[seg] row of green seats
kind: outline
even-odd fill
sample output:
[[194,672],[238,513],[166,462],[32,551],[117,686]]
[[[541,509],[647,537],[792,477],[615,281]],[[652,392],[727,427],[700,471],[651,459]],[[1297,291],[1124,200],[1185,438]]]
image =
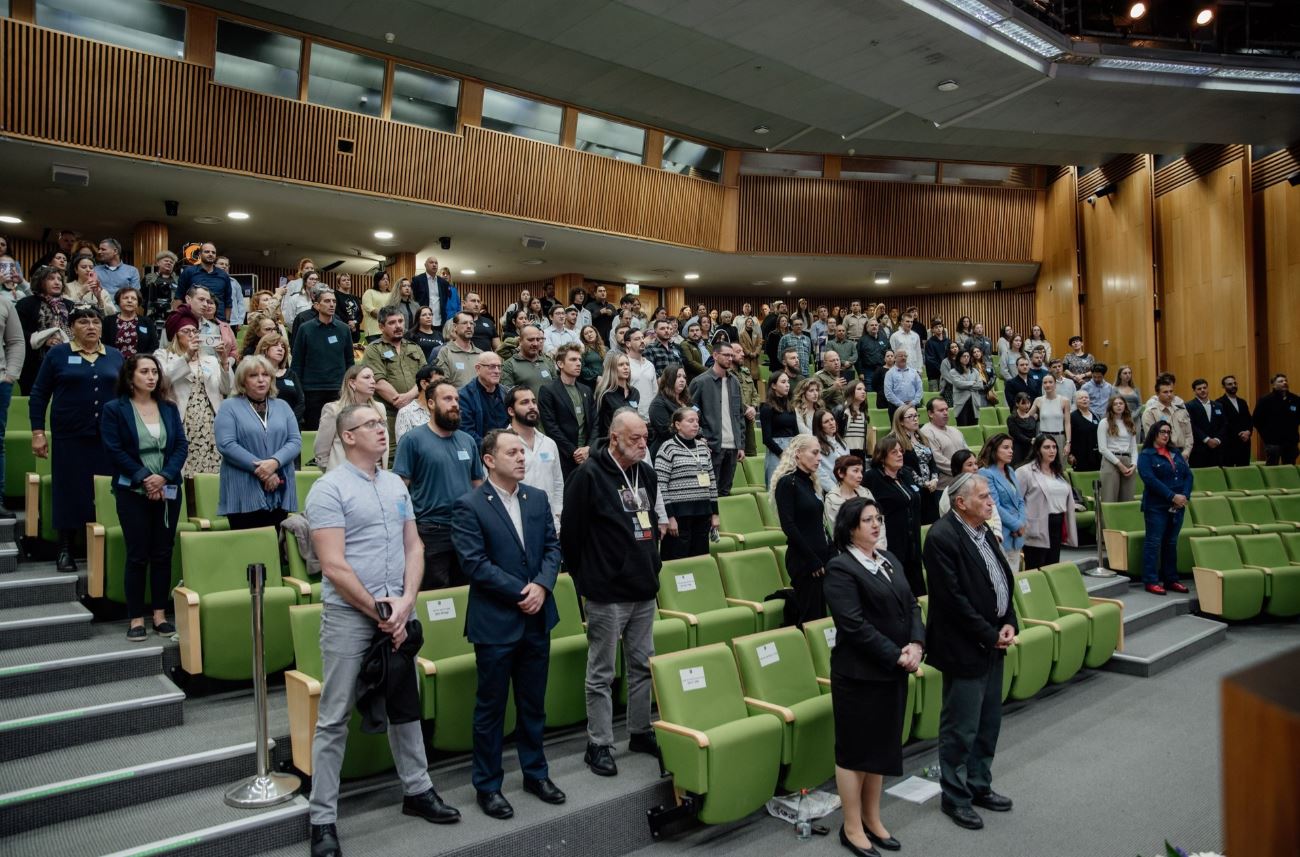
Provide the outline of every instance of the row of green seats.
[[1263,612],[1271,616],[1287,618],[1300,615],[1300,532],[1293,530],[1285,532],[1204,536],[1191,539],[1191,548],[1195,563],[1193,570],[1201,612],[1232,620],[1249,619]]

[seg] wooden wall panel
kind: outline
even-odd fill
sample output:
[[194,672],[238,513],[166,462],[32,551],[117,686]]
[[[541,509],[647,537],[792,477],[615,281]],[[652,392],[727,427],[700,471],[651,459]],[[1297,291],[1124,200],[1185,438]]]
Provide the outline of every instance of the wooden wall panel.
[[1300,388],[1300,186],[1293,186],[1283,179],[1256,193],[1253,202],[1255,239],[1258,248],[1256,317],[1252,322],[1266,333],[1266,344],[1260,348],[1258,379],[1253,392],[1262,393],[1267,389],[1268,377],[1277,372],[1288,373],[1293,390]]
[[[1090,204],[1082,200],[1078,208],[1084,263],[1084,333],[1086,348],[1114,370],[1120,365],[1132,365],[1136,382],[1144,393],[1151,390],[1157,368],[1154,313],[1152,165],[1149,156],[1141,155],[1122,159],[1123,178],[1116,180],[1117,191]],[[1081,196],[1090,185],[1096,190],[1098,173],[1111,170],[1109,166],[1079,179]]]
[[1061,172],[1047,189],[1042,219],[1043,257],[1035,289],[1036,305],[1036,320],[1053,343],[1055,353],[1065,354],[1069,336],[1082,332],[1079,300],[1079,273],[1077,243],[1077,172],[1071,167]]
[[1041,191],[1032,190],[765,176],[740,176],[739,250],[743,252],[788,254],[811,253],[903,258],[908,257],[989,261],[1032,261],[1035,200]]
[[1248,170],[1244,147],[1215,147],[1221,151],[1233,149],[1234,159],[1211,158],[1205,162],[1218,165],[1207,172],[1190,159],[1180,159],[1157,172],[1156,188],[1169,190],[1156,196],[1157,252],[1161,314],[1160,327],[1163,348],[1160,365],[1178,374],[1178,392],[1187,398],[1193,378],[1204,377],[1212,382],[1211,390],[1218,390],[1218,379],[1227,374],[1236,374],[1242,390],[1255,390],[1255,341],[1258,324],[1254,314],[1248,275],[1249,251],[1247,240]]

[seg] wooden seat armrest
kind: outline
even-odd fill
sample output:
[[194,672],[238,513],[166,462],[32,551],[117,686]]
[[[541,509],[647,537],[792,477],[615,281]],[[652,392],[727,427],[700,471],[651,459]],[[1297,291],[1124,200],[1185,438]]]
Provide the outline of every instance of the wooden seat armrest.
[[96,598],[103,598],[105,589],[106,537],[106,527],[98,522],[87,522],[86,527],[87,553],[88,574],[87,579],[87,595]]
[[305,673],[298,670],[289,670],[284,673],[287,694],[291,695],[301,692],[312,697],[319,697],[322,691],[322,682]]
[[201,629],[200,624],[200,599],[199,594],[182,586],[176,586],[173,591],[174,612],[179,636],[179,645],[182,669],[191,675],[200,675],[203,670]]
[[312,775],[312,749],[322,687],[321,681],[297,670],[285,671],[286,699],[288,710],[293,765],[306,774]]
[[816,680],[818,684],[823,686],[830,687],[831,685],[831,679],[827,677],[822,677],[818,676]]
[[662,720],[657,720],[652,725],[654,728],[693,739],[700,748],[706,748],[710,746],[709,738],[705,733],[688,727]]
[[1193,566],[1193,571],[1194,575],[1198,572],[1213,576],[1219,579],[1223,579],[1223,575],[1220,570],[1197,566]]
[[924,678],[924,664],[919,664],[917,669],[914,675],[919,679]]
[[783,706],[746,696],[744,700],[746,704],[758,709],[772,713],[782,718],[785,723],[793,723],[795,719],[793,711]]
[[660,608],[659,613],[663,616],[679,618],[684,620],[690,625],[698,625],[698,616],[687,612],[664,609]]
[[29,471],[26,475],[25,492],[25,510],[24,535],[34,538],[39,535],[40,495],[40,474]]
[[189,518],[189,522],[197,526],[201,530],[210,530],[212,526],[211,520],[203,517],[193,516]]
[[309,598],[311,595],[311,586],[309,582],[287,575],[282,575],[281,579],[286,586],[296,589],[299,596]]
[[1060,612],[1070,614],[1078,614],[1086,616],[1090,619],[1096,618],[1092,610],[1088,608],[1079,608],[1063,606],[1058,605],[1056,609]]
[[764,609],[763,603],[748,600],[728,597],[724,599],[728,604],[735,606],[742,606],[747,607],[753,610],[757,613],[762,613]]
[[1051,628],[1055,632],[1060,633],[1062,629],[1061,625],[1056,622],[1045,620],[1041,620],[1029,618],[1023,618],[1020,620],[1029,625],[1038,625]]
[[424,676],[432,676],[437,674],[436,663],[428,659],[417,656],[416,661],[418,667]]

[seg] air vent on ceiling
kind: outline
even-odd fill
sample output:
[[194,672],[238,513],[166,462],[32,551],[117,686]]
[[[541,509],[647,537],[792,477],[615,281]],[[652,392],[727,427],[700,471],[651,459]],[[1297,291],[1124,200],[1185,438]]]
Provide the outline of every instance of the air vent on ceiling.
[[537,250],[545,249],[547,243],[545,239],[534,236],[524,235],[521,239],[522,246],[528,249]]
[[55,164],[51,168],[51,179],[54,184],[87,188],[90,182],[90,172],[84,168]]

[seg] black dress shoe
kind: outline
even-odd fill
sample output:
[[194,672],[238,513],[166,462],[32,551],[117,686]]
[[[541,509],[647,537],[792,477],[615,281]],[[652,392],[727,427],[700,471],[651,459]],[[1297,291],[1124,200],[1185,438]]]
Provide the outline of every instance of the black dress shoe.
[[448,824],[458,822],[461,816],[459,810],[446,804],[438,795],[434,789],[431,788],[425,792],[417,795],[404,797],[402,809],[403,814],[422,818],[432,823],[439,824]]
[[871,847],[864,849],[854,844],[847,836],[844,828],[842,825],[839,831],[839,838],[842,845],[852,853],[858,857],[880,857],[880,853]]
[[313,825],[311,827],[311,857],[343,857],[338,840],[335,824]]
[[481,810],[487,815],[492,818],[503,820],[513,817],[514,813],[512,806],[500,791],[481,792],[477,792],[477,802]]
[[894,836],[884,837],[880,837],[876,835],[869,829],[864,826],[864,830],[872,843],[886,850],[893,851],[897,851],[901,849],[901,843]]
[[57,554],[56,565],[56,571],[64,573],[76,573],[78,568],[70,548],[61,548]]
[[147,638],[147,630],[142,626],[130,626],[125,638],[132,642],[144,642]]
[[979,815],[971,807],[961,807],[944,802],[940,804],[942,812],[950,817],[958,825],[969,830],[978,830],[983,828],[984,824]]
[[660,756],[660,750],[654,731],[639,733],[633,733],[630,737],[628,748],[630,752],[642,753],[654,756],[657,758]]
[[592,772],[600,776],[611,777],[617,775],[618,771],[609,746],[589,743],[584,754],[584,763],[588,765]]
[[157,635],[164,636],[170,636],[176,633],[176,628],[170,621],[165,621],[161,623],[153,625],[153,630]]
[[524,790],[536,796],[543,801],[549,804],[558,805],[566,802],[566,794],[556,786],[550,778],[537,779],[524,778]]
[[1006,812],[1012,809],[1013,803],[1011,799],[991,791],[987,793],[976,795],[972,798],[972,803],[976,806],[995,812]]

